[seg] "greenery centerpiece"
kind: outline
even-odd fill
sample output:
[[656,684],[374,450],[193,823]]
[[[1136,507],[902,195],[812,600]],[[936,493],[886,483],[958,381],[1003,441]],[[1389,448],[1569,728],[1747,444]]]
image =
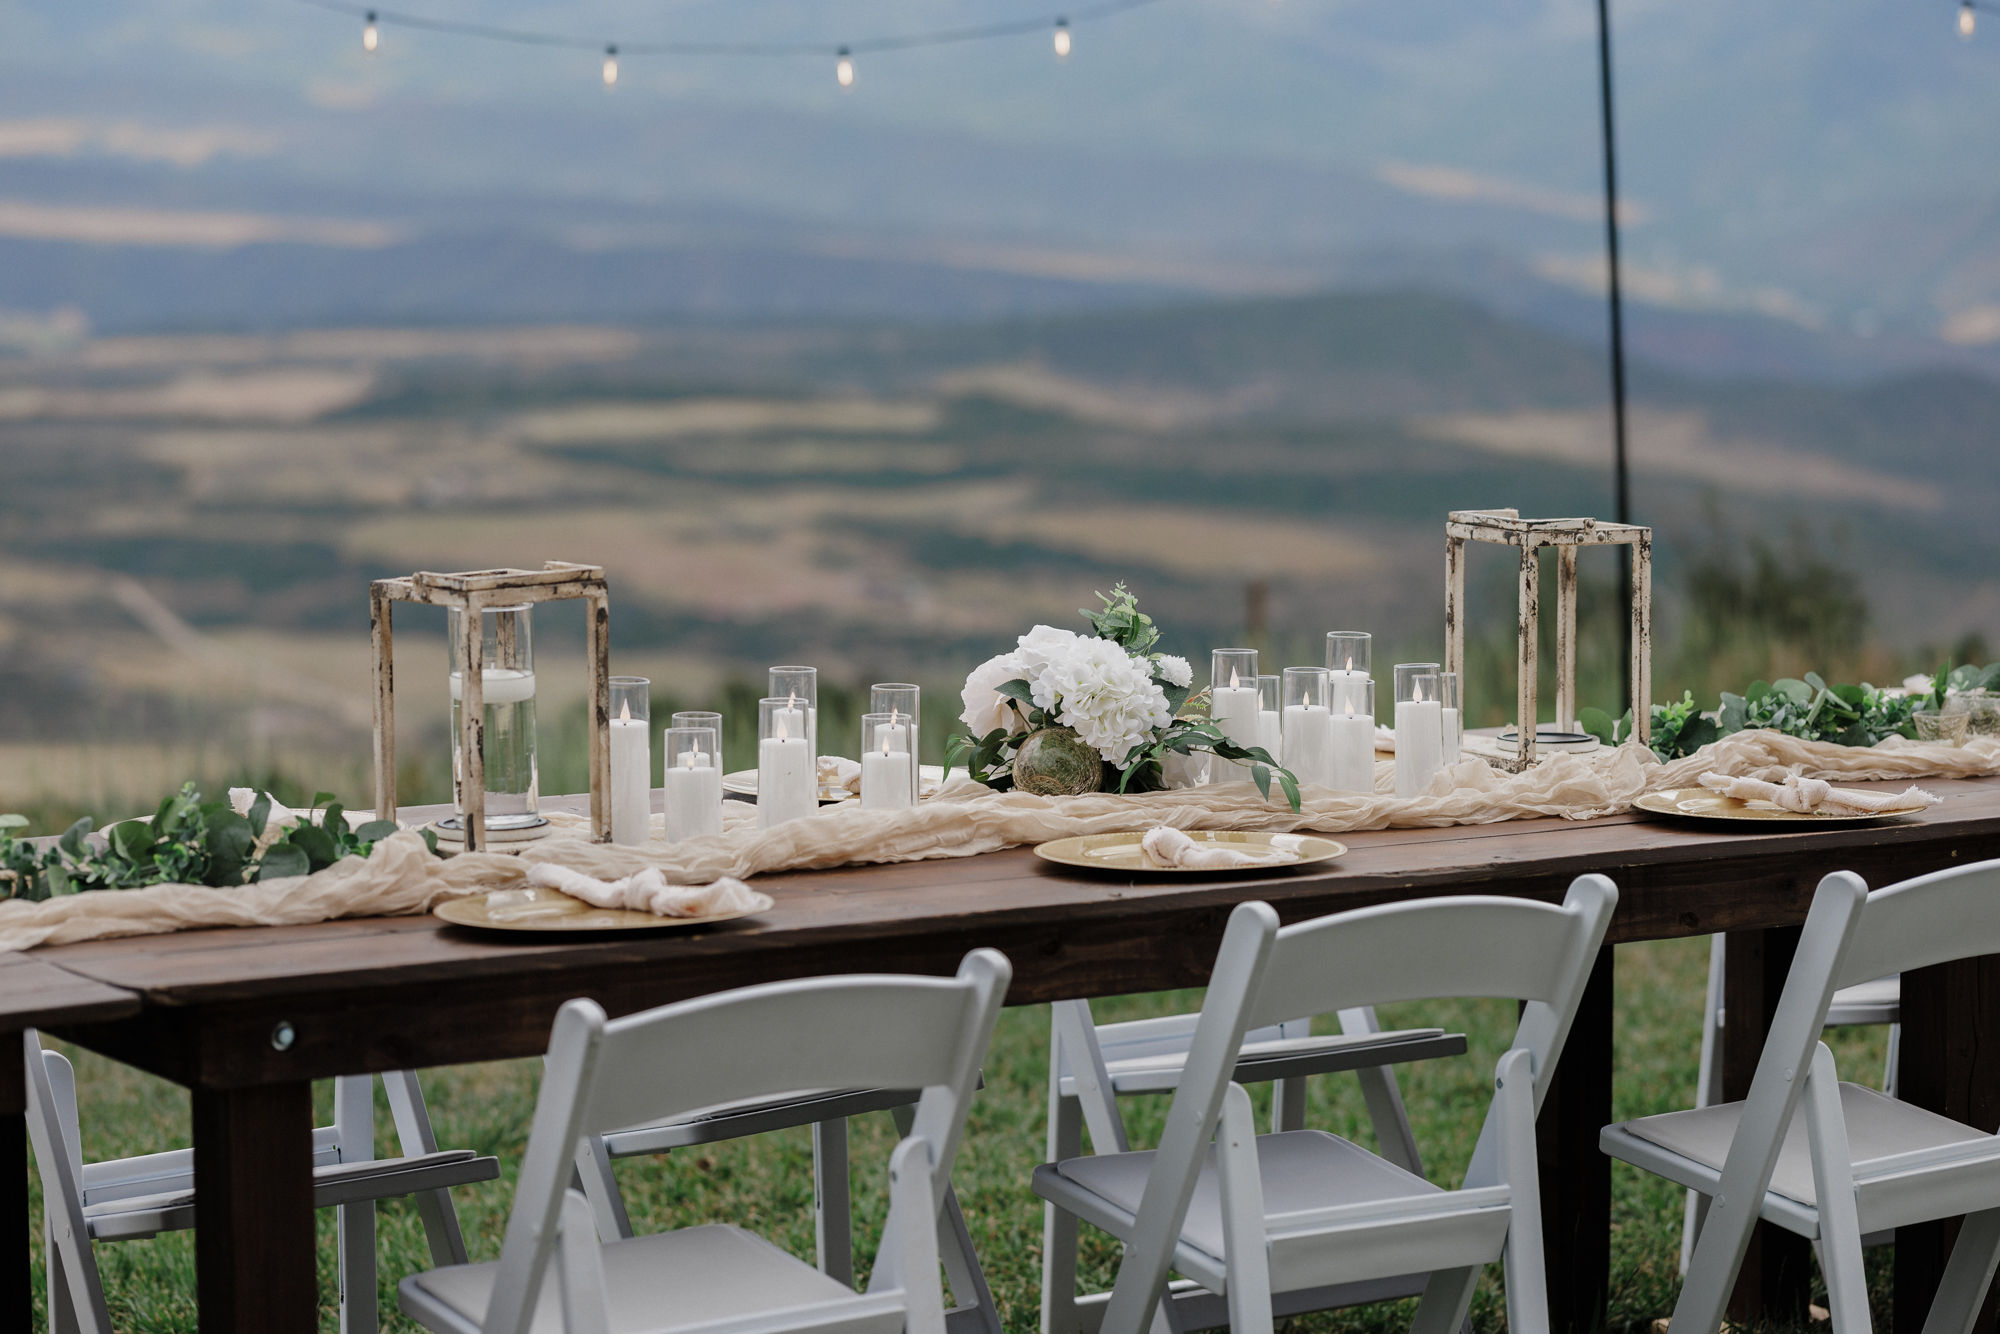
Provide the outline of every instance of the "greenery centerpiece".
[[1268,799],[1274,776],[1294,811],[1301,807],[1297,781],[1264,750],[1230,741],[1192,697],[1192,666],[1183,658],[1156,652],[1160,631],[1121,582],[1109,596],[1099,592],[1101,611],[1079,611],[1092,630],[1088,635],[1039,624],[1018,639],[1015,649],[988,660],[970,674],[962,691],[964,733],[947,739],[946,769],[963,764],[973,779],[995,790],[1017,789],[1041,795],[1077,795],[1093,791],[1144,792],[1168,788],[1168,768],[1198,753],[1245,764],[1260,793]]

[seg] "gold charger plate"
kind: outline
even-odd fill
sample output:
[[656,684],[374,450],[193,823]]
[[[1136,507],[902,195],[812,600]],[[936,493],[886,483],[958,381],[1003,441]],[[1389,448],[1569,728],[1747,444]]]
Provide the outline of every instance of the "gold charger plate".
[[598,908],[546,886],[531,886],[446,901],[432,911],[448,923],[482,930],[545,933],[610,933],[673,930],[738,919],[768,910],[774,902],[763,894],[761,907],[698,917],[673,918],[631,910]]
[[1635,809],[1671,818],[1707,822],[1801,823],[1855,825],[1902,818],[1926,809],[1923,805],[1869,814],[1840,814],[1789,811],[1763,801],[1740,801],[1706,788],[1694,787],[1643,794],[1634,803]]
[[1264,873],[1327,862],[1343,855],[1349,849],[1341,842],[1320,836],[1222,831],[1186,831],[1192,840],[1257,853],[1282,851],[1289,859],[1262,865],[1190,868],[1160,866],[1147,861],[1139,847],[1145,830],[1061,838],[1037,845],[1033,851],[1040,858],[1057,864],[1091,869],[1181,875],[1215,876]]

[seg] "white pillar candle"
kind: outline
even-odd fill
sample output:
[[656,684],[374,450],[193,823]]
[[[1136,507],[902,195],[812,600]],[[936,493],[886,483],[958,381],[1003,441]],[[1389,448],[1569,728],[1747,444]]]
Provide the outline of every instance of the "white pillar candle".
[[723,832],[721,770],[715,756],[706,751],[682,751],[679,763],[668,767],[664,774],[664,833],[669,843]]
[[1330,691],[1329,704],[1336,715],[1354,714],[1372,716],[1373,710],[1369,707],[1368,684],[1373,680],[1368,671],[1337,669],[1329,671]]
[[1413,797],[1426,791],[1443,762],[1441,705],[1434,698],[1397,701],[1395,709],[1396,761],[1396,796]]
[[1278,763],[1283,764],[1283,731],[1281,713],[1276,709],[1260,710],[1258,717],[1258,739],[1256,744],[1267,752]]
[[[1253,676],[1247,685],[1234,677],[1230,686],[1212,687],[1210,712],[1211,720],[1226,738],[1241,746],[1249,747],[1259,745],[1260,694]],[[1215,781],[1249,780],[1249,768],[1239,761],[1223,761],[1214,767]]]
[[864,753],[861,758],[861,784],[860,803],[862,808],[890,810],[908,808],[913,804],[912,757],[907,750],[890,749],[885,736],[883,748]]
[[1329,719],[1327,786],[1340,791],[1374,792],[1374,759],[1375,721],[1371,714],[1357,710],[1352,699],[1344,701],[1341,711],[1332,714]]
[[611,780],[612,843],[622,845],[644,844],[649,838],[650,796],[650,725],[646,720],[632,718],[628,708],[610,722],[609,735]]
[[[769,829],[784,822],[813,814],[817,809],[817,778],[809,744],[803,736],[789,734],[762,739],[759,744],[759,772],[758,805],[763,828]],[[803,722],[797,709],[781,710],[779,716],[790,726],[793,720],[784,715],[793,715]]]
[[1324,705],[1298,704],[1285,707],[1283,719],[1283,742],[1284,764],[1302,784],[1330,785],[1332,716]]

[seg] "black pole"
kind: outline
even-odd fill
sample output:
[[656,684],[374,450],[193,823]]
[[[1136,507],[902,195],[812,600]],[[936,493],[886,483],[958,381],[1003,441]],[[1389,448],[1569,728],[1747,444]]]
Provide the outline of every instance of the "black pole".
[[[1605,216],[1609,277],[1610,365],[1614,436],[1614,510],[1617,523],[1631,523],[1627,454],[1626,383],[1624,355],[1615,134],[1609,0],[1597,0],[1600,91],[1605,197]],[[1628,616],[1620,616],[1620,706],[1631,699],[1631,629]],[[1621,546],[1621,610],[1629,608],[1633,594],[1632,555],[1629,546]]]

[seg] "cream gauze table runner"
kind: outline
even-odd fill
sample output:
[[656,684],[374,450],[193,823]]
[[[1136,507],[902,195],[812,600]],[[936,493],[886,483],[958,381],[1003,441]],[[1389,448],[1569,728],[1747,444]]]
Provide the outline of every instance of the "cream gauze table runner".
[[[1644,792],[1698,786],[1700,773],[1712,771],[1779,782],[1788,774],[1849,782],[2000,775],[2000,740],[1979,737],[1960,747],[1892,739],[1869,749],[1804,741],[1764,729],[1735,733],[1686,758],[1664,764],[1638,743],[1584,754],[1558,754],[1524,773],[1506,775],[1477,760],[1465,760],[1441,773],[1428,794],[1406,799],[1392,796],[1393,764],[1377,764],[1377,792],[1367,794],[1305,788],[1303,809],[1295,814],[1276,794],[1267,802],[1247,783],[1133,795],[1099,794],[1060,798],[993,792],[958,775],[938,795],[904,811],[869,811],[847,802],[765,832],[752,805],[727,801],[723,833],[669,845],[655,832],[651,844],[628,847],[590,843],[583,818],[553,814],[556,833],[516,854],[478,853],[438,860],[413,832],[383,840],[368,859],[350,858],[315,874],[232,888],[168,885],[121,891],[95,891],[42,902],[0,901],[0,950],[205,927],[298,924],[339,918],[423,913],[445,899],[522,885],[530,864],[548,861],[608,881],[654,866],[673,884],[704,884],[725,876],[743,879],[785,870],[962,857],[1063,837],[1168,826],[1186,829],[1335,833],[1396,827],[1436,827],[1548,816],[1585,819],[1623,812]],[[939,891],[949,893],[950,875],[939,874]]]

